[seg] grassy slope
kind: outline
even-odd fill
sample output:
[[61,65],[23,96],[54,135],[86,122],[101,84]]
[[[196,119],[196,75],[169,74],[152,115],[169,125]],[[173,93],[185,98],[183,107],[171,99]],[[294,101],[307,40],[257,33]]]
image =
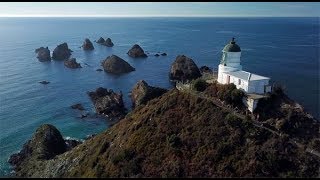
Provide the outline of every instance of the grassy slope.
[[70,151],[61,155],[52,160],[39,162],[26,162],[25,167],[17,175],[24,176],[48,177],[52,176],[75,177],[121,177],[126,176],[133,177],[175,177],[179,176],[188,177],[203,177],[256,176],[260,177],[271,176],[300,176],[317,177],[320,161],[305,153],[293,145],[288,143],[286,139],[282,139],[264,130],[252,126],[248,122],[230,117],[218,107],[208,101],[175,90],[171,90],[159,98],[152,100],[145,106],[139,106],[122,120],[109,129]]

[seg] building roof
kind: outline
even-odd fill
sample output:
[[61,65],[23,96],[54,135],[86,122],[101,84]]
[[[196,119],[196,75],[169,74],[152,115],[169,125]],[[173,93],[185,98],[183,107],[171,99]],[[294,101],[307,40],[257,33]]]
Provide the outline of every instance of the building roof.
[[244,71],[235,71],[233,72],[226,72],[224,73],[235,77],[236,77],[240,79],[242,79],[246,81],[252,81],[266,79],[270,79],[270,78],[262,76],[248,72]]
[[238,46],[234,40],[236,38],[232,38],[232,39],[229,44],[226,45],[223,49],[223,51],[230,52],[241,52],[241,50],[239,46]]

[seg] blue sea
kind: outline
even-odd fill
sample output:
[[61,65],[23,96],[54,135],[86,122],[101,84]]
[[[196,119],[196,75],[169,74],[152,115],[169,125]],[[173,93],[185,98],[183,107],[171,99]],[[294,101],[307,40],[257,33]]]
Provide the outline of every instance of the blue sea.
[[[24,143],[30,138],[40,124],[51,123],[58,128],[64,137],[82,139],[90,134],[102,132],[109,127],[108,121],[100,118],[79,119],[79,111],[70,108],[71,104],[82,103],[88,112],[94,113],[93,105],[87,95],[87,91],[93,91],[99,86],[123,92],[126,106],[130,109],[131,103],[129,95],[131,89],[137,81],[143,79],[151,85],[166,88],[173,87],[168,78],[170,66],[175,59],[177,55],[183,54],[193,59],[199,67],[205,65],[217,69],[221,56],[221,49],[234,37],[242,50],[242,64],[244,70],[270,77],[272,81],[283,84],[290,97],[303,105],[307,111],[319,119],[319,23],[319,18],[0,18],[0,176],[4,176],[11,171],[7,161],[10,155],[19,151]],[[72,55],[84,67],[80,69],[67,69],[60,61],[44,62],[38,62],[34,50],[42,46],[48,46],[51,51],[59,44],[66,42],[73,51]],[[95,70],[100,67],[100,62],[112,54],[119,56],[135,67],[136,71],[126,74],[116,76]],[[91,52],[84,52],[80,47],[85,38],[89,38],[92,42],[100,37],[106,38],[110,37],[114,43],[114,47],[110,48],[94,43],[95,50]],[[126,53],[136,43],[151,55],[146,59],[132,59]],[[155,57],[151,54],[166,52],[168,56]],[[37,83],[43,80],[51,81],[48,85]]]

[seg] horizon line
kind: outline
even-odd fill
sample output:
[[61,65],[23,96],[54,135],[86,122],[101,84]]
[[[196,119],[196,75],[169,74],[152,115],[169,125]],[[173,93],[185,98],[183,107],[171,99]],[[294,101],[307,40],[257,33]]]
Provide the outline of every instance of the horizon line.
[[0,18],[4,18],[23,17],[36,17],[43,18],[62,18],[66,17],[83,18],[89,17],[102,18],[119,18],[124,17],[128,18],[145,17],[234,17],[232,18],[241,17],[313,17],[317,18],[316,17],[320,18],[320,16],[277,16],[257,15],[239,15],[235,16],[229,15],[231,16],[219,15],[1,15],[0,13]]

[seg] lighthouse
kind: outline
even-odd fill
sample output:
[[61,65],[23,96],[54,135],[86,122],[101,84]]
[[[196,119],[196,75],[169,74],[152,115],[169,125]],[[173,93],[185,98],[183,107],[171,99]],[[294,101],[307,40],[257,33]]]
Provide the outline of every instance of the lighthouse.
[[[219,65],[218,70],[218,82],[224,84],[225,84],[229,83],[230,79],[224,78],[224,73],[237,71],[241,71],[242,69],[242,67],[240,63],[241,59],[241,50],[240,46],[236,44],[235,39],[236,38],[232,38],[232,40],[223,48],[222,53],[222,58]],[[228,79],[228,83],[227,81]]]
[[247,93],[264,94],[271,91],[271,87],[269,83],[270,78],[262,76],[249,72],[242,70],[241,59],[241,49],[239,45],[235,42],[235,38],[231,38],[233,39],[223,48],[222,53],[222,57],[220,63],[218,67],[218,77],[217,82],[223,84],[228,84],[232,83],[236,85],[237,88],[242,90]]

